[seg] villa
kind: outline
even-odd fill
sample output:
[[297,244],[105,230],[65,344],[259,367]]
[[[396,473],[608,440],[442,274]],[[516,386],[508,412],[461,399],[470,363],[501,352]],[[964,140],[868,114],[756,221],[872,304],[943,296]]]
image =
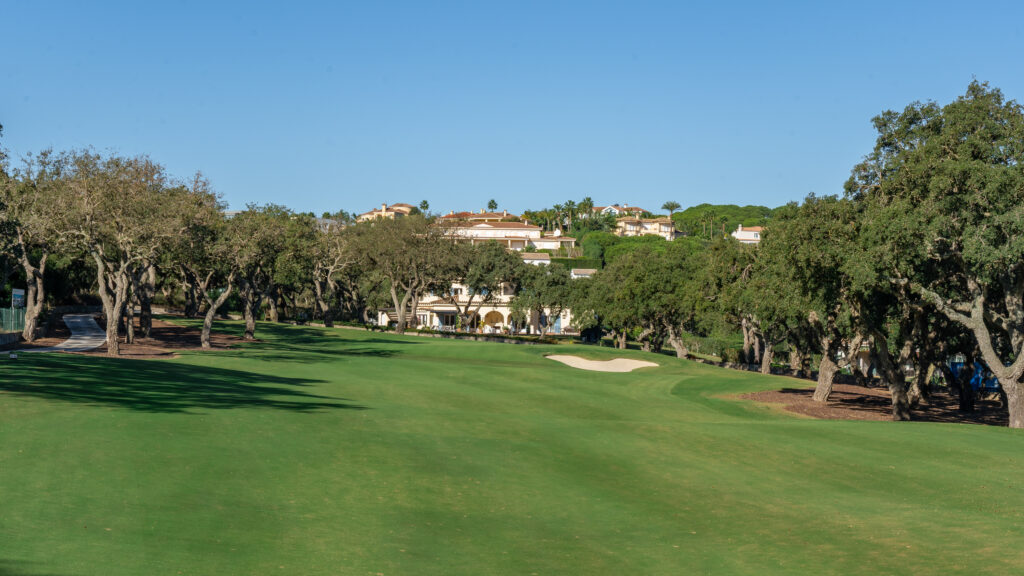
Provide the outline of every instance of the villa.
[[[429,328],[442,331],[474,331],[482,333],[498,333],[502,332],[529,333],[534,326],[544,325],[551,334],[575,333],[571,328],[571,312],[567,309],[554,316],[550,315],[550,309],[526,322],[516,323],[512,318],[511,301],[515,293],[512,285],[503,285],[500,294],[486,295],[476,294],[471,302],[468,288],[461,284],[453,284],[449,293],[430,293],[424,296],[417,306],[415,319],[409,318],[410,327]],[[546,254],[523,253],[524,261],[531,264],[540,265],[550,263],[550,256]],[[387,324],[398,319],[394,308],[378,310],[378,324]],[[459,316],[460,310],[465,311],[469,307],[470,321],[463,326]],[[490,300],[480,305],[479,311],[473,312],[484,299]]]
[[482,209],[478,212],[457,212],[451,211],[447,214],[439,217],[439,221],[444,222],[455,222],[459,221],[476,222],[497,222],[519,220],[520,216],[512,214],[505,210],[501,212],[486,212]]
[[595,213],[604,214],[610,214],[617,217],[624,216],[634,216],[638,217],[643,213],[647,211],[639,207],[632,207],[627,204],[621,206],[617,204],[606,206],[596,206],[592,209]]
[[484,222],[476,223],[469,221],[456,221],[445,224],[454,237],[476,244],[489,241],[495,241],[514,251],[535,250],[558,250],[562,248],[571,248],[575,246],[575,238],[565,237],[556,232],[545,234],[541,227],[520,222]]
[[371,221],[377,219],[394,219],[400,217],[408,216],[415,207],[409,204],[399,203],[389,205],[383,203],[380,209],[375,209],[357,216],[357,222]]
[[730,234],[741,243],[757,245],[761,240],[761,235],[763,228],[759,226],[747,227],[746,228],[740,224],[735,231]]
[[670,241],[675,239],[676,235],[675,226],[671,219],[666,217],[645,219],[628,216],[616,219],[616,227],[615,234],[618,236],[628,237],[648,235],[656,235]]

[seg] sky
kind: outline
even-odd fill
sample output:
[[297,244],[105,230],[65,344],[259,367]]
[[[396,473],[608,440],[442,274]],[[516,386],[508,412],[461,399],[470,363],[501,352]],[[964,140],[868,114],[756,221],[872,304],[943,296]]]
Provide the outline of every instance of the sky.
[[190,2],[62,2],[0,0],[0,143],[14,159],[39,150],[89,147],[120,155],[148,154],[182,180],[201,170],[232,209],[274,202],[302,212],[367,211],[383,203],[429,201],[432,212],[483,209],[490,198],[514,213],[590,196],[599,205],[617,203],[657,210],[664,202],[779,205],[814,194],[839,194],[852,166],[873,147],[872,116],[918,101],[950,102],[975,78],[1000,88],[1008,98],[1024,101],[1024,2],[992,1],[973,6],[963,2],[762,2],[528,1]]

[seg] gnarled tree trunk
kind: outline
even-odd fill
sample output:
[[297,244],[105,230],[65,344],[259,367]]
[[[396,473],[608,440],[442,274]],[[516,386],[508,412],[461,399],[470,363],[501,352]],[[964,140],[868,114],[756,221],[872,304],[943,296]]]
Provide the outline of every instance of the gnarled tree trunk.
[[678,358],[686,358],[690,355],[688,349],[681,339],[678,333],[673,326],[667,326],[668,338],[669,343],[675,351]]
[[139,327],[142,338],[150,338],[152,327],[152,304],[156,291],[156,270],[153,265],[147,264],[141,272],[133,280],[133,291],[139,303],[140,308]]
[[32,265],[23,248],[20,259],[26,278],[25,322],[22,337],[28,342],[33,342],[38,336],[38,319],[41,313],[45,300],[45,292],[44,277],[48,253],[43,251],[38,268]]
[[770,344],[766,344],[761,359],[760,372],[763,374],[771,374],[771,366],[774,355],[774,349]]
[[823,354],[819,366],[817,384],[813,396],[813,400],[817,402],[826,402],[829,398],[832,391],[835,376],[839,369],[839,365],[831,358],[828,349]]
[[211,344],[210,340],[213,322],[218,310],[229,297],[233,289],[234,273],[228,279],[227,286],[215,300],[211,300],[208,295],[206,296],[208,303],[208,308],[205,315],[201,337],[201,344],[202,348],[207,349],[211,348]]

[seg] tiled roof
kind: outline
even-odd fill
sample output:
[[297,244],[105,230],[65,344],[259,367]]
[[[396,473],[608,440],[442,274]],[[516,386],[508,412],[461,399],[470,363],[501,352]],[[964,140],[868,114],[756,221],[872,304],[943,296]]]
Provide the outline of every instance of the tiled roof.
[[528,253],[524,252],[520,253],[522,258],[525,260],[550,260],[550,255],[545,253]]
[[490,228],[516,230],[540,230],[542,227],[518,222],[488,222],[484,223],[479,223],[468,226],[460,226],[464,228],[468,227],[471,228]]
[[517,215],[506,212],[464,212],[454,212],[441,216],[441,220],[493,219],[512,218],[518,218]]

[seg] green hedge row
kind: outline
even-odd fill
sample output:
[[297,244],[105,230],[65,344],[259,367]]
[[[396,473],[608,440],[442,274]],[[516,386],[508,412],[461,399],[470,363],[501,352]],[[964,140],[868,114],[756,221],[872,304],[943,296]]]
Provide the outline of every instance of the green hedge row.
[[601,258],[552,258],[550,262],[561,264],[569,269],[578,268],[600,269],[603,267]]

